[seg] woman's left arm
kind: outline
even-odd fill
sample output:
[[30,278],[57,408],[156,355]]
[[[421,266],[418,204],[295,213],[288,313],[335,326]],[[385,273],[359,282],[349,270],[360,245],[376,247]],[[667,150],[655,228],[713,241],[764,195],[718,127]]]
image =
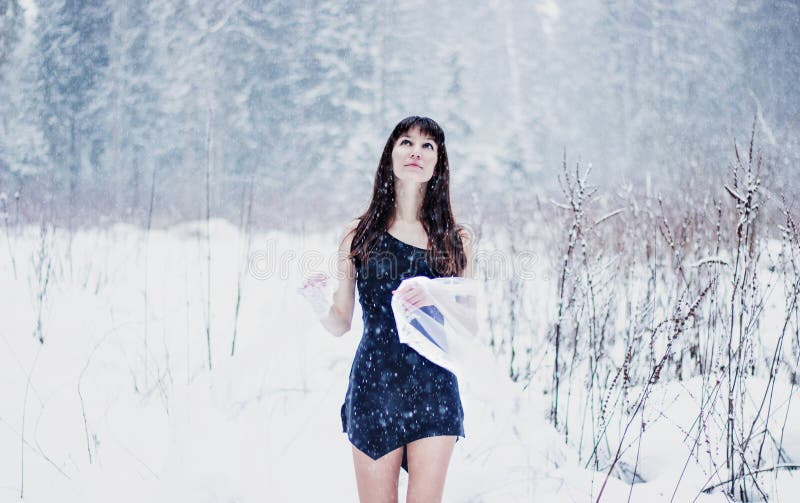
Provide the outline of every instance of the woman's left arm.
[[474,252],[471,234],[465,230],[461,230],[459,233],[462,242],[462,246],[466,259],[466,265],[461,276],[465,278],[474,278],[474,272],[473,266],[474,256]]

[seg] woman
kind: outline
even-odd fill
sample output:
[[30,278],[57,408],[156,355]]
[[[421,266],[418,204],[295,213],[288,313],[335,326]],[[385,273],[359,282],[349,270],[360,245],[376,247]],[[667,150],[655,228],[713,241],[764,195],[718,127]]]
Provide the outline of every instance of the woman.
[[[366,212],[346,227],[339,247],[338,282],[330,307],[321,313],[322,325],[338,337],[350,329],[354,306],[354,293],[357,286],[363,314],[364,331],[352,365],[348,390],[341,411],[342,425],[351,443],[360,502],[397,501],[399,471],[401,466],[409,472],[407,502],[441,502],[448,465],[457,438],[464,437],[462,408],[456,376],[449,371],[432,363],[399,341],[391,307],[392,296],[395,292],[407,303],[420,307],[430,304],[424,291],[413,287],[396,288],[408,277],[470,276],[471,249],[466,234],[454,221],[449,198],[449,168],[443,130],[433,119],[413,116],[400,121],[388,138],[376,172],[372,199]],[[317,277],[306,282],[306,287],[324,281]]]

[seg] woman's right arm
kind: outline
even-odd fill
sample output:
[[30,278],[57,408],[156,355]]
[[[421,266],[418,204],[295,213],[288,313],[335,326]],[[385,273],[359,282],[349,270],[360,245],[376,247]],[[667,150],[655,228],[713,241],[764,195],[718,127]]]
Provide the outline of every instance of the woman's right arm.
[[356,226],[358,222],[354,221],[345,227],[339,246],[337,254],[335,278],[338,279],[338,286],[333,295],[333,300],[331,308],[327,316],[321,319],[322,325],[335,336],[339,337],[350,330],[354,310],[355,296],[355,268],[353,262],[349,257],[350,249]]

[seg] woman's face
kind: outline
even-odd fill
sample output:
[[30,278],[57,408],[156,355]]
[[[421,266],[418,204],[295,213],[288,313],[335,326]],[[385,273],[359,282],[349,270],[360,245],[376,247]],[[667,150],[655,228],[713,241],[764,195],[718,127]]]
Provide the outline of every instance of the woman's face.
[[397,139],[392,152],[392,166],[394,175],[397,179],[424,184],[432,178],[438,157],[438,147],[432,138],[422,134],[418,128],[412,128]]

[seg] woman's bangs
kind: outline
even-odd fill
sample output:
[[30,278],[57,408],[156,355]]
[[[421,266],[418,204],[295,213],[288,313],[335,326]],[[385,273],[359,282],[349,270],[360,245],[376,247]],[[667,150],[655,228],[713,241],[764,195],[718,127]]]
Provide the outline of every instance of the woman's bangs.
[[440,146],[444,144],[444,133],[440,126],[433,120],[426,117],[412,116],[403,120],[398,126],[399,133],[397,137],[402,136],[412,129],[418,128],[422,134],[430,137]]

